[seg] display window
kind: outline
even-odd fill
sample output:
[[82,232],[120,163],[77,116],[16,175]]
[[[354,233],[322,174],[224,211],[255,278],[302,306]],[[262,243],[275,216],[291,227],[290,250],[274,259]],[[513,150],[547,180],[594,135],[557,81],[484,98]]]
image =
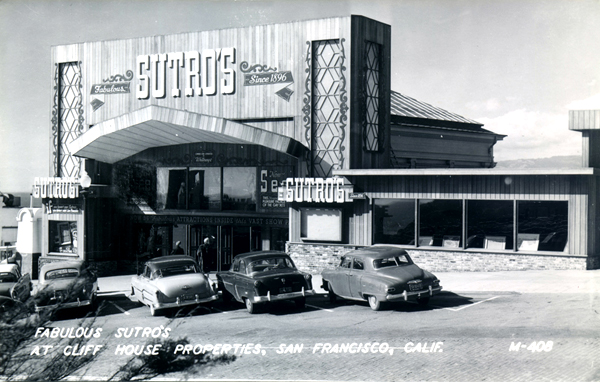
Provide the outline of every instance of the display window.
[[518,201],[518,225],[517,244],[518,250],[549,251],[555,251],[562,252],[567,250],[568,234],[568,202],[564,201]]
[[415,200],[411,199],[378,199],[374,201],[374,238],[377,243],[395,244],[414,245],[415,229]]
[[322,241],[328,241],[337,242],[342,241],[342,209],[316,208],[300,208],[301,218],[301,237],[303,240]]
[[219,211],[223,210],[242,211],[256,211],[258,198],[257,167],[204,167],[200,168],[157,168],[157,210],[204,210]]
[[207,168],[190,168],[188,174],[188,209],[199,210],[221,210],[221,167],[209,167]]
[[77,222],[69,221],[49,221],[49,252],[56,253],[78,255],[78,241]]
[[[375,244],[390,244],[415,245],[415,215],[418,222],[418,242],[415,246],[424,247],[435,247],[477,249],[497,251],[505,250],[527,252],[568,252],[568,201],[516,201],[494,200],[442,200],[424,199],[420,200],[410,199],[374,199],[373,204],[373,240]],[[419,206],[415,214],[415,202]],[[515,219],[515,208],[519,213]],[[465,246],[461,241],[465,237]],[[463,220],[465,229],[463,236]]]
[[223,210],[237,210],[256,211],[257,199],[257,167],[223,167]]
[[419,227],[419,246],[432,246],[456,248],[462,247],[462,200],[439,200],[425,199],[419,201],[420,224]]
[[495,250],[513,249],[514,222],[513,213],[513,201],[476,200],[469,200],[467,203],[467,231],[466,248],[479,248]]

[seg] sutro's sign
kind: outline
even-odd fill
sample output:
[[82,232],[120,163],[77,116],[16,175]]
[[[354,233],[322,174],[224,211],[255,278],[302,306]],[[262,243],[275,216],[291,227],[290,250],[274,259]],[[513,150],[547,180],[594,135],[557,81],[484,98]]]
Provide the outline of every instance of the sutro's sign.
[[61,178],[57,177],[35,177],[32,196],[36,198],[79,198],[79,187],[80,183],[77,178],[69,178],[65,177]]
[[[136,63],[136,75],[137,79],[136,94],[137,99],[158,98],[164,98],[168,93],[173,97],[181,97],[181,84],[180,77],[183,76],[183,87],[185,96],[215,95],[219,87],[221,94],[235,94],[235,82],[236,72],[231,65],[236,63],[236,50],[232,47],[220,49],[207,49],[200,51],[175,52],[162,54],[144,55],[137,56]],[[220,76],[220,81],[216,78]]]
[[347,201],[351,201],[347,196],[353,189],[352,185],[345,185],[344,178],[286,178],[284,186],[279,189],[278,198],[287,202],[305,202],[328,203],[342,203]]

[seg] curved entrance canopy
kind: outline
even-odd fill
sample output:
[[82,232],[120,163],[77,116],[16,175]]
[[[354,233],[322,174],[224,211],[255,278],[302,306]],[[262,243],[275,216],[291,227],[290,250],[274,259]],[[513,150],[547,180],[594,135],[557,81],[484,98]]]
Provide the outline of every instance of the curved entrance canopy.
[[204,142],[244,144],[258,144],[288,154],[298,157],[305,148],[301,143],[289,137],[271,132],[255,127],[222,118],[152,105],[138,110],[97,124],[69,144],[69,149],[72,154],[80,157],[93,159],[110,164],[117,162],[149,148],[182,144]]

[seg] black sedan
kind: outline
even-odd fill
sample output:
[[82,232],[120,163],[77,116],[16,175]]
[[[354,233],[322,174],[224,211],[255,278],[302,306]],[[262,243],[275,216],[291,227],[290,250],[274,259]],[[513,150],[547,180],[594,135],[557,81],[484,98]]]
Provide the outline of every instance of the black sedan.
[[271,251],[259,251],[236,255],[230,270],[217,273],[218,284],[225,301],[234,299],[245,304],[249,313],[255,313],[258,306],[272,301],[293,300],[298,308],[304,308],[306,296],[313,295],[314,291],[312,287],[311,275],[299,271],[289,256],[283,252]]
[[87,306],[93,308],[96,301],[98,290],[98,282],[97,277],[94,272],[89,269],[84,261],[76,260],[71,261],[62,261],[45,264],[41,269],[37,289],[34,296],[37,311],[48,309],[60,309],[73,308]]

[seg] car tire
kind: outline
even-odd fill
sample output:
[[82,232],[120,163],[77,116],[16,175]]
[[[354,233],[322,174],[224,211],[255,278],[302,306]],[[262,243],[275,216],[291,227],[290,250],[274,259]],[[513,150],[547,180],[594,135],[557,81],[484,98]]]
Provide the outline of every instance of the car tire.
[[305,309],[306,302],[306,298],[304,297],[296,299],[294,301],[297,309],[301,310]]
[[252,314],[256,313],[257,309],[257,307],[250,298],[245,298],[244,301],[248,313]]
[[327,286],[329,299],[330,303],[335,303],[337,299],[337,297],[333,290],[333,289],[330,283],[328,281]]
[[428,305],[430,300],[430,298],[428,297],[424,297],[426,298],[421,298],[417,300],[417,303],[420,305]]
[[367,298],[370,308],[375,311],[379,311],[382,307],[382,303],[381,302],[377,297],[373,295],[369,295]]

